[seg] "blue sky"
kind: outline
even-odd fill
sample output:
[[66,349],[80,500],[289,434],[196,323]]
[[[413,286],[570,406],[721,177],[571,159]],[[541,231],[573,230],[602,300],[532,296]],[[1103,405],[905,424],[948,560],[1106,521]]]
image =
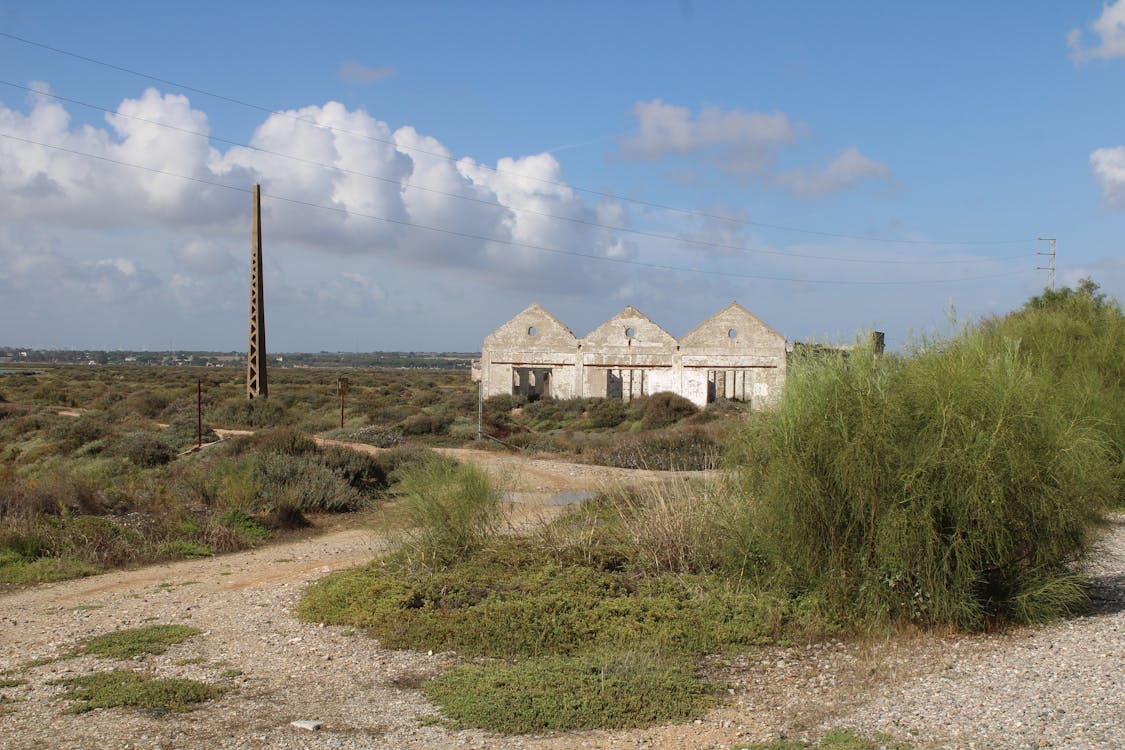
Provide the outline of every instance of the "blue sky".
[[535,300],[583,335],[630,303],[677,336],[735,299],[792,340],[845,338],[876,326],[897,346],[922,333],[948,330],[951,308],[962,320],[1011,310],[1046,284],[1036,236],[1058,237],[1058,281],[1071,284],[1088,274],[1121,300],[1125,291],[1125,1],[1052,3],[344,3],[77,3],[0,1],[0,7],[0,253],[0,344],[90,348],[244,349],[250,186],[260,181],[264,195],[269,350],[473,350],[487,333]]

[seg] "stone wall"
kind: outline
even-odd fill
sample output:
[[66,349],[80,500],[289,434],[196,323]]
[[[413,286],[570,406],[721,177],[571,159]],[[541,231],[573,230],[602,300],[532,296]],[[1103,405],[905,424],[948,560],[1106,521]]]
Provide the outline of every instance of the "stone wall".
[[700,406],[721,398],[749,401],[756,409],[777,401],[785,380],[786,342],[782,336],[737,303],[732,303],[678,340],[630,305],[579,341],[566,325],[535,303],[485,338],[479,370],[484,396],[518,393],[531,397],[612,397],[626,399],[668,391],[678,393]]

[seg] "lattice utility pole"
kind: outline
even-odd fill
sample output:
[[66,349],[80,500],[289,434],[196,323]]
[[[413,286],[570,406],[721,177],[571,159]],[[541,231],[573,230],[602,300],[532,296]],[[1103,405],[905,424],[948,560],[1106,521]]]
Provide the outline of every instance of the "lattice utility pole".
[[1037,237],[1037,241],[1046,241],[1050,244],[1047,252],[1036,252],[1040,256],[1047,256],[1049,259],[1047,267],[1037,267],[1036,270],[1046,270],[1049,272],[1048,277],[1048,284],[1051,291],[1055,290],[1056,284],[1056,238]]
[[265,330],[264,297],[260,195],[260,185],[255,184],[253,188],[253,202],[252,239],[250,273],[250,316],[247,367],[247,399],[264,398],[268,396]]

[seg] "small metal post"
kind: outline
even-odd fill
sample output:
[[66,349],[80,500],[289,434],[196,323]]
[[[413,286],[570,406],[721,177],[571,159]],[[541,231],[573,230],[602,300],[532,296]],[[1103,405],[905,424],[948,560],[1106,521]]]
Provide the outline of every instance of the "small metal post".
[[347,379],[342,377],[338,377],[337,384],[340,409],[340,429],[343,429],[344,425],[344,397],[347,393],[349,384]]

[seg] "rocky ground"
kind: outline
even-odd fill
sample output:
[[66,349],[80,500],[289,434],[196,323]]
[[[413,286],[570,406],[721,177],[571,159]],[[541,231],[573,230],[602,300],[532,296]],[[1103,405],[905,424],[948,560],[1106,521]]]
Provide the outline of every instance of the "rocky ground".
[[[368,560],[391,542],[374,529],[338,527],[310,538],[236,554],[127,571],[33,588],[0,597],[0,672],[0,680],[26,681],[0,690],[0,746],[7,748],[412,748],[449,747],[508,748],[727,748],[783,736],[820,736],[827,728],[852,727],[872,737],[878,731],[921,748],[1125,748],[1125,517],[1109,523],[1105,553],[1093,574],[1098,585],[1098,611],[1048,627],[987,636],[898,635],[894,639],[765,649],[714,668],[729,686],[727,703],[694,724],[617,732],[581,732],[539,737],[500,737],[477,731],[452,731],[436,721],[437,711],[416,688],[423,680],[455,662],[456,655],[391,651],[349,628],[321,627],[296,620],[291,613],[305,585],[327,573]],[[232,686],[231,692],[189,713],[162,715],[117,708],[70,715],[51,680],[123,666]],[[27,667],[32,660],[58,656],[90,636],[151,623],[184,623],[204,631],[161,655],[120,663],[88,656]],[[590,489],[609,479],[631,478],[614,469],[504,458],[488,465],[520,490]],[[512,522],[525,524],[555,510],[517,507]],[[293,726],[295,720],[316,720],[322,727],[315,732]]]

